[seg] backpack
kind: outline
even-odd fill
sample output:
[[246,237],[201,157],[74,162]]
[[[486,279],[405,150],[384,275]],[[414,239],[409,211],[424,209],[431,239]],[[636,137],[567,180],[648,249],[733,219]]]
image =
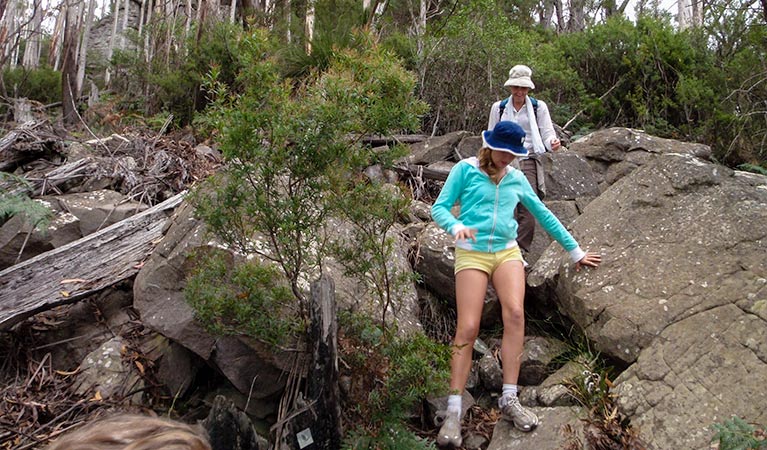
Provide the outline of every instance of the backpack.
[[[509,99],[508,97],[503,99],[500,103],[499,110],[499,122],[501,118],[507,104],[508,104]],[[537,121],[538,100],[534,98],[534,97],[530,97],[531,103],[533,107],[535,117]]]

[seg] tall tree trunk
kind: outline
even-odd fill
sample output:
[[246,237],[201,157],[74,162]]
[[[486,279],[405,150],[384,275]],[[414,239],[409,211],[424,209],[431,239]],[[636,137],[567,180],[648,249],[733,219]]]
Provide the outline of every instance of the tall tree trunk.
[[[691,5],[692,9],[692,22],[693,26],[698,27],[703,27],[703,0],[693,0]],[[763,3],[766,0],[762,0]]]
[[677,0],[677,20],[678,26],[680,30],[684,30],[690,26],[690,0]]
[[312,47],[314,30],[315,14],[315,0],[307,0],[306,6],[305,29],[305,50],[307,54],[312,54]]
[[163,3],[164,7],[164,15],[166,23],[166,35],[165,60],[166,68],[170,69],[170,57],[174,38],[173,34],[175,22],[175,12],[177,9],[174,0],[167,0]]
[[42,7],[41,0],[34,0],[33,6],[32,17],[31,21],[28,25],[28,32],[25,49],[22,59],[22,66],[27,69],[36,69],[39,65],[39,58],[41,31],[40,27],[42,22],[42,18],[44,14]]
[[233,24],[235,21],[236,16],[237,0],[231,0],[229,22]]
[[83,87],[87,60],[87,54],[89,42],[89,36],[93,19],[95,4],[95,0],[89,0],[88,12],[84,23],[78,59],[77,62],[78,69],[77,70],[77,78],[76,82],[77,88],[77,93],[78,97],[83,91]]
[[425,45],[424,38],[426,30],[427,20],[427,11],[428,7],[427,0],[419,0],[419,7],[418,16],[415,22],[415,27],[417,50],[417,60],[421,62],[425,59]]
[[552,19],[554,15],[555,7],[555,1],[549,0],[545,0],[541,2],[540,17],[540,24],[542,28],[547,29],[551,29],[553,24]]
[[185,43],[190,36],[191,29],[192,13],[192,0],[186,0],[186,15],[184,27],[184,37]]
[[375,33],[377,28],[377,24],[381,16],[385,10],[387,5],[386,0],[363,0],[363,8],[367,15],[367,24],[372,33]]
[[0,46],[0,50],[2,50],[2,60],[0,60],[4,65],[8,61],[11,67],[16,66],[16,60],[14,57],[14,51],[17,46],[16,46],[12,37],[16,34],[16,2],[11,2],[7,7],[6,13],[0,21]]
[[62,101],[63,123],[67,126],[76,125],[78,117],[76,109],[76,73],[77,69],[76,62],[76,55],[77,39],[78,33],[75,25],[76,21],[76,14],[74,8],[68,4],[66,6],[66,17],[64,27],[63,56],[62,72]]
[[[150,39],[150,33],[148,32],[144,34],[143,47],[145,62],[150,62],[153,57],[154,53],[154,48],[151,40]],[[156,8],[156,4],[150,0],[146,10],[146,18],[145,22],[147,26],[152,22],[154,9]]]
[[570,12],[570,18],[567,28],[569,32],[577,32],[585,30],[585,0],[569,0],[570,6],[569,8]]
[[54,70],[58,70],[61,60],[62,47],[64,22],[65,22],[65,14],[60,5],[58,14],[56,14],[56,18],[53,30],[51,35],[51,39],[48,58],[48,63]]
[[121,50],[125,50],[127,46],[126,35],[126,31],[128,27],[128,20],[130,8],[130,0],[124,0],[124,8],[122,20],[122,26],[120,32],[120,46]]
[[552,0],[554,4],[557,20],[557,31],[563,31],[566,27],[564,16],[562,0]]
[[284,17],[286,25],[286,43],[290,44],[292,41],[291,29],[292,21],[291,0],[284,0]]
[[119,11],[119,4],[120,0],[114,0],[112,4],[113,10],[112,12],[113,16],[112,28],[106,56],[107,62],[107,66],[105,74],[105,83],[107,87],[110,85],[111,77],[111,61],[113,54],[117,36],[118,29]]
[[141,2],[138,19],[139,19],[138,24],[138,36],[141,37],[143,32],[144,18],[144,17],[146,13],[147,4],[147,0],[141,0]]
[[0,19],[1,21],[4,17],[4,15],[8,1],[9,0],[0,0]]

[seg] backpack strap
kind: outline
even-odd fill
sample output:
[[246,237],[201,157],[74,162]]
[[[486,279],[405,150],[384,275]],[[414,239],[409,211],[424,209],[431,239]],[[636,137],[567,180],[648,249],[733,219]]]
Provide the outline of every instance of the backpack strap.
[[[508,97],[501,100],[499,107],[499,122],[508,103],[509,99]],[[538,102],[535,98],[530,96],[531,103],[533,107],[535,118],[537,119]]]
[[501,120],[502,116],[507,104],[508,104],[509,99],[508,97],[501,100],[499,107],[499,121]]

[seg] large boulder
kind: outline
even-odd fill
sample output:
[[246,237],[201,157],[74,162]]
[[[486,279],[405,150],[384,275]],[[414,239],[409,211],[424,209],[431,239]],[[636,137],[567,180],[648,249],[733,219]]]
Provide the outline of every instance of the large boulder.
[[569,150],[581,156],[587,160],[593,169],[600,187],[604,190],[618,180],[642,165],[646,164],[657,156],[670,153],[689,154],[709,161],[712,153],[710,147],[706,145],[656,137],[648,134],[641,130],[626,128],[616,127],[596,131],[577,140],[569,146]]
[[[626,409],[639,422],[653,428],[649,441],[656,439],[660,448],[702,448],[710,437],[707,421],[737,415],[754,422],[765,422],[764,412],[755,410],[754,404],[766,404],[762,384],[767,377],[764,337],[767,333],[767,268],[767,177],[735,171],[690,155],[668,153],[631,172],[589,204],[573,224],[574,233],[588,248],[601,249],[604,264],[598,269],[575,272],[565,252],[550,245],[527,278],[532,296],[541,302],[552,302],[585,332],[597,350],[632,368],[620,380],[633,380],[624,389],[634,393],[635,400],[626,403]],[[744,345],[753,358],[740,365]],[[722,402],[720,395],[734,398]],[[640,400],[637,393],[648,394]]]
[[34,200],[42,204],[51,211],[52,217],[47,227],[35,226],[22,214],[15,215],[0,226],[0,271],[13,265],[76,240],[82,237],[77,217],[67,212],[56,209],[50,202],[39,199]]
[[[618,404],[622,411],[627,414],[646,440],[655,444],[659,449],[674,448],[705,448],[715,433],[711,426],[737,416],[750,423],[767,424],[767,394],[764,389],[767,378],[767,329],[763,305],[761,317],[734,304],[728,304],[699,312],[668,326],[651,344],[640,353],[638,360],[615,380]],[[764,295],[760,301],[765,304]]]
[[402,160],[408,164],[427,165],[438,161],[447,160],[456,160],[456,149],[462,140],[466,137],[472,134],[466,131],[457,131],[447,134],[428,138],[424,141],[410,145],[410,154]]
[[140,314],[143,323],[193,352],[218,370],[241,392],[250,394],[254,407],[250,409],[256,417],[264,418],[276,412],[280,395],[285,384],[285,375],[290,369],[291,358],[255,340],[237,336],[213,336],[196,320],[194,312],[184,298],[184,288],[195,261],[195,250],[203,250],[207,247],[218,248],[220,244],[209,241],[204,224],[193,216],[193,206],[184,203],[178,210],[166,235],[139,272],[134,283],[134,306]]
[[130,199],[120,193],[109,190],[101,190],[92,192],[53,196],[45,196],[35,200],[51,211],[51,218],[47,227],[40,225],[34,226],[22,214],[14,216],[0,227],[0,270],[27,259],[50,250],[60,247],[122,220],[146,209],[147,205]]
[[50,198],[50,202],[58,202],[59,208],[77,217],[82,236],[88,235],[142,211],[149,207],[145,204],[135,201],[115,191],[104,189],[90,192],[66,194]]

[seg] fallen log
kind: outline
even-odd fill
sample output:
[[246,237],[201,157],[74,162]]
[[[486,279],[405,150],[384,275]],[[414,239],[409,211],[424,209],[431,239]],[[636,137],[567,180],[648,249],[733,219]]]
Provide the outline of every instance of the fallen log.
[[6,171],[10,172],[20,165],[33,160],[37,158],[46,151],[51,149],[55,149],[59,146],[62,139],[47,129],[48,125],[46,121],[31,121],[22,124],[10,131],[0,139],[0,171]]
[[182,201],[185,195],[186,190],[157,205],[90,235],[0,271],[0,330],[7,329],[33,315],[60,305],[72,303],[135,275],[162,235],[167,221],[174,210]]
[[404,176],[420,178],[441,181],[445,181],[449,173],[449,168],[431,168],[427,166],[419,165],[397,165],[393,167],[396,172]]

